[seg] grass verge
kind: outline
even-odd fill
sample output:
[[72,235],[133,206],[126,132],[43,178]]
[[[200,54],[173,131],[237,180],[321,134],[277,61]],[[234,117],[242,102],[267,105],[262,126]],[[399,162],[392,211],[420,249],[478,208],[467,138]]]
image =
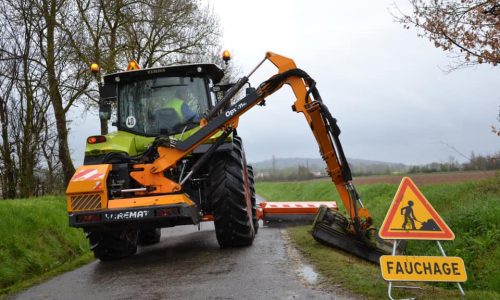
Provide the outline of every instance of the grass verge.
[[12,293],[44,280],[55,275],[72,269],[92,260],[92,256],[89,250],[87,241],[82,231],[68,226],[67,216],[64,197],[51,196],[32,199],[6,200],[0,201],[0,295]]
[[[456,235],[456,240],[442,243],[448,256],[459,256],[464,259],[469,280],[463,285],[468,299],[500,299],[500,271],[496,262],[500,261],[500,227],[497,222],[500,218],[500,177],[498,176],[490,180],[449,184],[432,184],[419,187],[426,197],[445,220]],[[387,283],[381,278],[379,267],[319,244],[315,242],[308,232],[311,227],[299,227],[290,229],[292,239],[304,254],[331,283],[341,283],[353,292],[365,295],[372,299],[387,298]],[[259,183],[256,188],[258,193],[268,200],[298,201],[333,200],[341,203],[331,183],[327,181],[312,181],[292,183]],[[358,189],[363,198],[365,204],[372,213],[378,226],[387,212],[398,185],[380,184],[358,186]],[[454,284],[440,283],[441,284],[422,284],[424,291],[417,296],[425,299],[458,298],[458,291]],[[409,241],[407,251],[407,255],[440,255],[435,242],[417,241]]]
[[[303,255],[315,266],[315,270],[320,273],[325,280],[328,286],[335,286],[340,284],[343,287],[356,294],[361,295],[370,299],[387,299],[387,289],[388,285],[381,276],[379,266],[362,260],[318,243],[313,239],[309,232],[310,226],[289,228],[290,236],[292,241]],[[401,283],[401,285],[421,286],[422,290],[409,292],[395,289],[392,295],[398,299],[411,296],[420,299],[460,299],[458,288],[449,289],[430,284]],[[490,290],[470,289],[465,285],[466,299],[500,299],[500,293]]]

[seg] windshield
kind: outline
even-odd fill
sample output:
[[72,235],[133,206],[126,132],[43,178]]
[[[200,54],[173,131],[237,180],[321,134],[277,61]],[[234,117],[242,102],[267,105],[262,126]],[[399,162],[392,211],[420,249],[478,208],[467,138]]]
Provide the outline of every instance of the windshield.
[[204,78],[194,77],[162,77],[120,85],[119,90],[119,109],[118,116],[120,128],[139,134],[149,136],[163,134],[169,135],[182,132],[197,125],[203,112],[207,110],[208,101]]

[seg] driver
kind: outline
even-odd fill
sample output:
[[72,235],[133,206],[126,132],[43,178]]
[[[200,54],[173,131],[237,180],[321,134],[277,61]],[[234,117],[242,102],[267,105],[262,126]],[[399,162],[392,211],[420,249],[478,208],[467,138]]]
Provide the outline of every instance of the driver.
[[191,109],[187,103],[188,96],[187,93],[187,88],[184,86],[177,86],[174,97],[167,100],[162,106],[162,108],[168,108],[172,109],[176,112],[182,124],[188,121],[199,121],[199,115]]

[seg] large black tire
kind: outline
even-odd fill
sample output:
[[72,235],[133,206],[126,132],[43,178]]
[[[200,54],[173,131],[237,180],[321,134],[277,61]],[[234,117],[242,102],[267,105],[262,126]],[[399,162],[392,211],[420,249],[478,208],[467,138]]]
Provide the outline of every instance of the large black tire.
[[248,179],[243,152],[241,148],[241,140],[235,138],[232,152],[220,152],[216,153],[211,161],[210,172],[210,193],[212,210],[214,217],[214,221],[218,243],[222,247],[229,247],[250,246],[253,242],[255,235],[251,214],[251,204],[247,202],[246,196],[248,189]]
[[257,217],[257,211],[256,213],[257,207],[255,190],[254,177],[253,167],[251,165],[247,165],[248,183],[250,193],[252,209],[252,218],[255,234],[259,233],[258,232],[259,226],[259,221]]
[[141,229],[139,232],[138,243],[141,245],[150,245],[155,244],[160,242],[161,234],[161,228],[149,228],[145,229]]
[[135,254],[137,250],[138,234],[138,229],[125,229],[125,230],[98,232],[87,232],[87,238],[89,239],[90,249],[94,252],[94,256],[102,261],[108,261],[126,257]]

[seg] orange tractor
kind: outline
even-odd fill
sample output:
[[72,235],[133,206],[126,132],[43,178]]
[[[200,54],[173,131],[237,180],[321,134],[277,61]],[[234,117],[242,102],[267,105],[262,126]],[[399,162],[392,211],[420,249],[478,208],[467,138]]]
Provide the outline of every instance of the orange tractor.
[[[107,260],[127,256],[136,252],[137,243],[154,243],[159,241],[161,228],[213,220],[218,241],[221,247],[248,246],[252,244],[259,225],[259,214],[265,221],[280,220],[289,215],[315,217],[319,203],[286,204],[266,203],[256,204],[253,169],[246,162],[242,138],[237,134],[238,118],[256,105],[263,105],[266,98],[286,84],[291,87],[296,98],[292,110],[303,114],[317,142],[328,171],[346,209],[347,217],[337,211],[335,203],[327,203],[331,208],[322,208],[316,217],[313,235],[318,239],[373,261],[381,254],[391,252],[391,246],[381,242],[373,227],[370,213],[364,208],[352,183],[350,170],[339,140],[340,129],[319,95],[315,82],[306,72],[297,68],[293,60],[268,51],[265,57],[250,74],[229,85],[219,84],[225,72],[215,64],[199,64],[143,69],[139,69],[136,63],[129,64],[129,70],[104,76],[100,89],[101,105],[100,118],[110,119],[112,105],[116,107],[117,133],[88,137],[84,165],[78,168],[67,188],[67,204],[70,226],[84,228],[96,258]],[[249,78],[267,59],[278,68],[278,73],[255,88],[247,88],[246,96],[234,102],[243,87],[248,84]],[[225,52],[226,64],[229,57]]]

